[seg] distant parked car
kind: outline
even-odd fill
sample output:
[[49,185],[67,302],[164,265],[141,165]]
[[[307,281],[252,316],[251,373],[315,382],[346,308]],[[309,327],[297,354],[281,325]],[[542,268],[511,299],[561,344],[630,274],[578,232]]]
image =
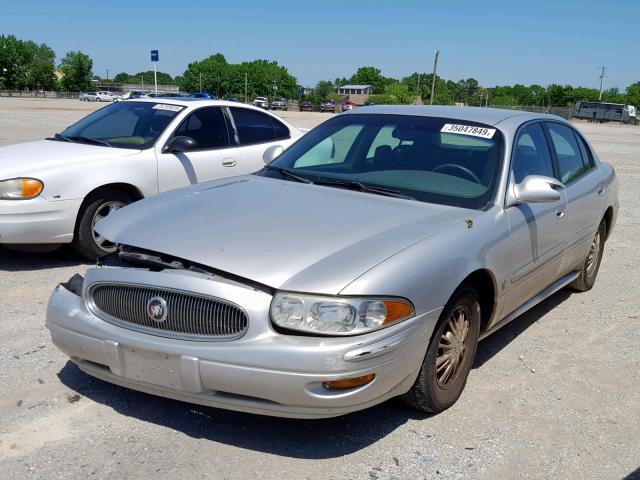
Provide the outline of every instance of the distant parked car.
[[191,98],[210,99],[212,99],[212,95],[206,92],[193,92],[189,94],[190,99]]
[[131,92],[126,92],[122,97],[123,100],[133,99],[140,98],[146,95],[147,92],[137,91],[129,91]]
[[253,102],[253,105],[261,108],[268,109],[269,107],[269,103],[266,97],[256,97]]
[[254,172],[264,166],[263,153],[271,146],[287,147],[303,134],[298,129],[269,113],[250,106],[210,100],[156,99],[146,98],[115,103],[98,110],[48,140],[0,147],[0,244],[51,244],[72,243],[85,257],[94,258],[114,250],[116,246],[94,232],[93,227],[97,221],[125,205],[160,192],[195,183]]
[[116,95],[111,92],[105,91],[100,91],[98,92],[90,92],[80,95],[79,100],[82,101],[89,101],[100,102],[104,101],[109,102],[115,102],[123,100],[122,96]]
[[344,111],[353,110],[356,106],[356,104],[352,102],[348,101],[342,104],[342,111]]
[[303,101],[299,103],[299,111],[309,111],[309,112],[313,111],[313,105],[311,102],[307,101]]
[[223,100],[234,102],[240,102],[240,100],[238,98],[234,97],[227,97]]
[[286,111],[288,108],[288,103],[286,99],[282,97],[274,97],[273,101],[271,103],[270,108],[273,110],[281,110]]
[[327,112],[325,111],[331,112],[335,112],[336,110],[335,102],[334,101],[329,99],[326,99],[321,102],[320,107],[320,111],[323,112]]

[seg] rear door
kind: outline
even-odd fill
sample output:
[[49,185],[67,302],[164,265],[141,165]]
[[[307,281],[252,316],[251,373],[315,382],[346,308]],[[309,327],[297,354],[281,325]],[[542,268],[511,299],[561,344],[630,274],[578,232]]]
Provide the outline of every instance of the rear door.
[[192,151],[176,153],[157,151],[158,161],[158,183],[160,192],[179,187],[231,176],[239,174],[237,166],[239,161],[238,148],[230,140],[229,125],[221,107],[202,107],[190,113],[179,125],[169,139],[179,136],[187,136],[197,141],[198,147]]
[[[518,204],[508,207],[505,211],[510,223],[510,286],[513,290],[511,310],[516,308],[525,301],[544,289],[558,278],[566,241],[566,194],[561,190],[561,199],[555,202]],[[555,177],[555,170],[551,154],[542,125],[537,122],[526,125],[520,129],[513,147],[510,182],[512,186],[520,182],[530,175],[539,175]]]
[[595,163],[588,146],[582,137],[570,126],[557,122],[546,122],[545,124],[557,165],[558,177],[566,186],[567,204],[566,226],[567,230],[567,246],[564,263],[562,269],[564,273],[579,267],[586,257],[600,221],[602,210],[600,203],[600,196],[604,191],[604,177],[595,167]]
[[239,157],[238,174],[247,174],[255,172],[264,166],[263,155],[267,148],[274,145],[279,145],[286,148],[292,143],[291,134],[288,127],[269,114],[254,109],[239,107],[229,107],[233,127],[232,131],[235,143],[239,146],[240,153]]

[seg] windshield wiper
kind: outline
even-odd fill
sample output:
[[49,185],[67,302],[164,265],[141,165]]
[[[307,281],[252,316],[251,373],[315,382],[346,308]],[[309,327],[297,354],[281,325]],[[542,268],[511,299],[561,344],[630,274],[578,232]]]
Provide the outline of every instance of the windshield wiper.
[[264,169],[269,170],[275,171],[279,173],[283,176],[288,177],[300,182],[310,184],[314,182],[306,178],[297,175],[284,168],[271,165],[265,165]]
[[372,193],[392,197],[410,200],[416,200],[409,195],[404,194],[397,190],[382,187],[367,185],[357,181],[347,180],[316,180],[313,184],[324,186],[330,186],[341,187],[353,189],[368,193]]
[[67,137],[62,135],[58,133],[57,133],[53,136],[55,137],[47,137],[46,140],[56,140],[68,142],[72,142],[72,140]]
[[109,142],[105,141],[84,136],[71,136],[67,137],[64,138],[66,138],[70,141],[75,141],[83,143],[87,143],[97,145],[109,147],[111,147],[111,144]]

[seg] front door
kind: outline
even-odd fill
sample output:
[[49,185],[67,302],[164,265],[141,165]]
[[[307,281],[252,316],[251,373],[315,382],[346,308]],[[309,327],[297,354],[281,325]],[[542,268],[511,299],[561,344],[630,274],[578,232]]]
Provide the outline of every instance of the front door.
[[160,192],[184,186],[232,176],[239,174],[238,167],[239,159],[238,148],[231,144],[227,121],[220,107],[203,107],[189,114],[176,129],[169,140],[177,136],[187,136],[197,141],[197,148],[187,152],[157,152],[158,162],[158,186]]
[[[514,304],[510,306],[513,311],[525,299],[529,299],[552,283],[558,278],[566,241],[566,211],[567,203],[566,194],[562,190],[560,200],[555,202],[520,204],[509,207],[505,210],[510,226],[510,287]],[[514,147],[511,170],[511,185],[519,183],[528,175],[539,175],[555,177],[554,166],[541,123],[532,123],[522,128],[518,134]]]

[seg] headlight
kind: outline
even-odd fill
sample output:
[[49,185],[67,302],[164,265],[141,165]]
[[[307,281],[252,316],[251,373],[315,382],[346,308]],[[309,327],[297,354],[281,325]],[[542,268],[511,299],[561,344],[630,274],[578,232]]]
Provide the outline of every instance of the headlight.
[[273,298],[270,311],[272,321],[277,325],[284,328],[312,333],[332,335],[352,335],[375,330],[406,319],[412,317],[415,313],[412,304],[406,300],[391,298],[359,298],[318,296],[284,292],[279,292]]
[[6,199],[15,200],[36,198],[42,191],[44,186],[42,182],[39,180],[31,178],[17,178],[8,180],[0,181],[0,199]]

